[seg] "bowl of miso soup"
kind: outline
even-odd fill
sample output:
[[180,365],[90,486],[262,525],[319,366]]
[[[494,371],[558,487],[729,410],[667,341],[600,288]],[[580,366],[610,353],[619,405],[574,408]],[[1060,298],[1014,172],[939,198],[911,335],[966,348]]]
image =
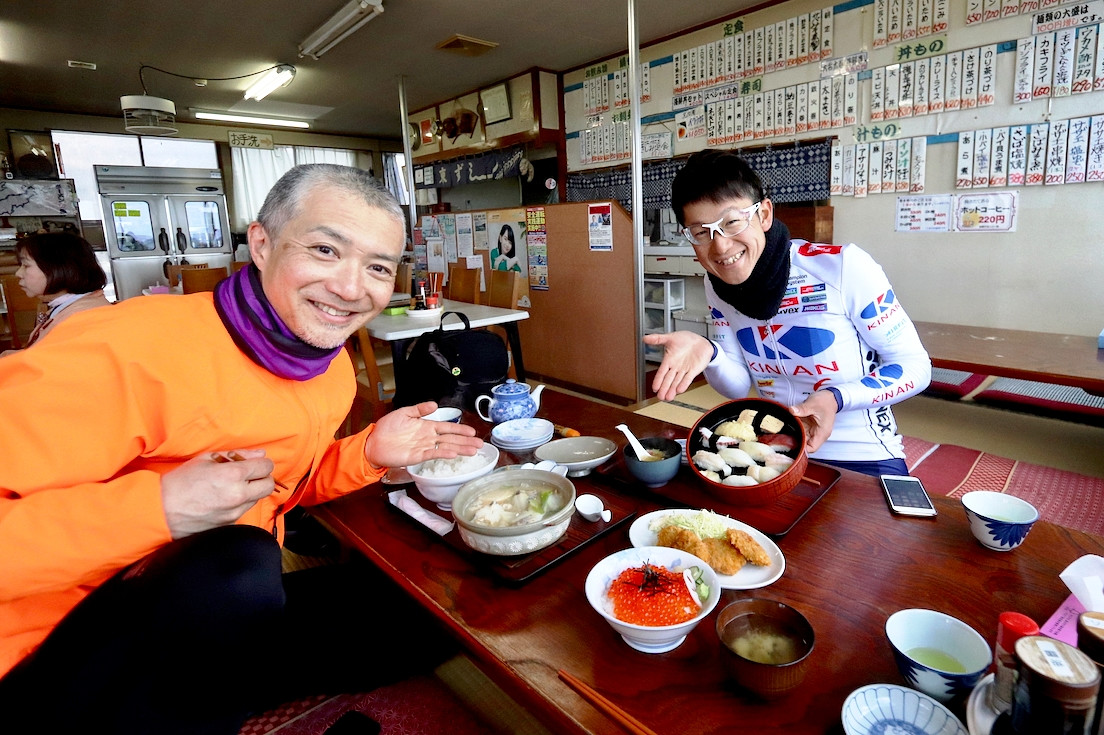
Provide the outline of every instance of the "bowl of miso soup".
[[536,469],[501,469],[467,483],[461,487],[452,503],[452,510],[461,538],[469,547],[484,553],[501,556],[515,556],[540,550],[555,543],[566,533],[573,513],[576,491],[571,481],[555,473]]

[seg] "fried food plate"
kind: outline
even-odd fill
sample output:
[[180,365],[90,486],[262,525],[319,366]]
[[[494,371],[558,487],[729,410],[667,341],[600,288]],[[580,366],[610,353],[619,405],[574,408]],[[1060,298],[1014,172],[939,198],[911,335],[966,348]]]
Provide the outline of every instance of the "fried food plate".
[[653,522],[662,518],[673,515],[692,515],[706,513],[720,520],[726,527],[745,531],[764,548],[771,560],[770,566],[758,566],[746,563],[740,571],[732,575],[717,575],[721,589],[746,590],[761,588],[771,584],[781,577],[785,569],[785,559],[779,547],[763,533],[749,525],[728,517],[702,510],[686,509],[664,509],[645,514],[633,522],[629,530],[629,539],[634,547],[652,546],[657,545],[657,533],[651,529]]

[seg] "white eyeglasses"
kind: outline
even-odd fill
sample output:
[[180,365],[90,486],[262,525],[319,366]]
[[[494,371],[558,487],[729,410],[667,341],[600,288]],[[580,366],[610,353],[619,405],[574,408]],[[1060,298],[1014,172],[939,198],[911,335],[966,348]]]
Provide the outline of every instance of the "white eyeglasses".
[[690,242],[695,245],[707,245],[718,235],[729,238],[735,237],[741,234],[750,226],[752,216],[759,211],[761,201],[746,208],[730,210],[714,223],[695,224],[682,229],[682,235]]

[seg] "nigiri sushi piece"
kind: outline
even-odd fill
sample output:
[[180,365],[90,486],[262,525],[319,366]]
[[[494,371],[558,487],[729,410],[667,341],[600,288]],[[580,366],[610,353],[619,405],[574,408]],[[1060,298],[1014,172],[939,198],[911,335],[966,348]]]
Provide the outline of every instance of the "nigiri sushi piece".
[[736,438],[723,436],[715,433],[704,427],[699,427],[699,431],[702,437],[704,446],[714,449],[726,446],[736,446],[741,440]]
[[770,446],[777,452],[788,452],[796,449],[797,441],[794,437],[787,434],[775,433],[777,434],[767,434],[761,435],[758,439],[759,442]]
[[794,463],[794,459],[784,454],[775,452],[766,456],[763,463],[765,467],[773,468],[783,472]]
[[704,450],[698,450],[691,459],[696,467],[701,470],[711,470],[723,477],[730,475],[732,470],[730,466],[726,463],[715,453]]
[[731,475],[722,480],[723,485],[742,487],[751,486],[758,484],[758,482],[750,475]]
[[773,448],[769,445],[754,441],[741,441],[738,448],[742,450],[752,457],[757,462],[764,463],[768,455],[775,453]]
[[755,460],[745,451],[736,447],[724,447],[717,451],[718,456],[727,464],[733,467],[749,467],[755,464]]
[[753,477],[758,483],[765,483],[777,477],[781,474],[780,470],[771,467],[755,465],[748,468],[748,476]]
[[753,441],[756,437],[755,432],[750,423],[744,423],[736,421],[726,421],[717,426],[716,433],[726,437],[737,439],[741,441]]
[[784,427],[784,423],[779,419],[777,417],[768,415],[763,418],[760,425],[762,431],[767,433],[774,434],[778,433]]
[[717,472],[710,470],[703,470],[701,473],[703,477],[710,480],[714,482],[721,482],[722,480],[720,476]]

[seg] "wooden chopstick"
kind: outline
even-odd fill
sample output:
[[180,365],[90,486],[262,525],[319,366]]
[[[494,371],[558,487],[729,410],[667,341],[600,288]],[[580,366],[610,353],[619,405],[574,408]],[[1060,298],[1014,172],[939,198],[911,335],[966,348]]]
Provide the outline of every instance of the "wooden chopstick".
[[[242,461],[246,459],[245,457],[236,452],[231,451],[225,455],[213,451],[211,457],[214,462],[222,463]],[[279,481],[274,479],[274,484],[281,489],[287,491],[288,487]]]
[[801,481],[812,485],[818,488],[821,484],[820,482],[811,478],[807,476],[802,476]]
[[583,681],[563,670],[558,670],[559,677],[581,696],[597,708],[609,716],[634,735],[657,735],[654,731],[645,726],[611,701],[607,699]]

